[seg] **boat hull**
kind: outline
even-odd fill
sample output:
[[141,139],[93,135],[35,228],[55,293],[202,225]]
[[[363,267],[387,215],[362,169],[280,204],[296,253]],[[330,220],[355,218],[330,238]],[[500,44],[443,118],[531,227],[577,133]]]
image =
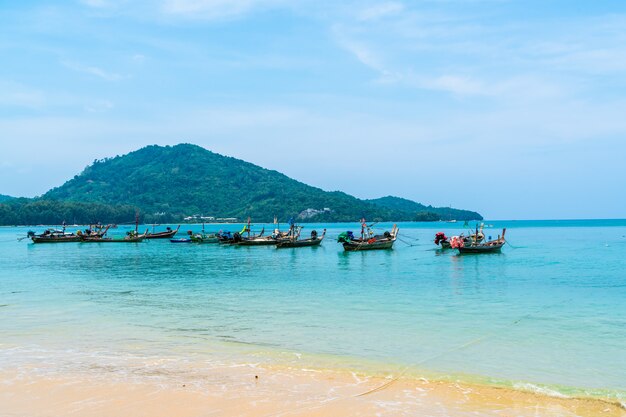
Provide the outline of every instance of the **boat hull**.
[[197,237],[195,236],[190,238],[191,242],[199,244],[219,243],[219,238],[217,237]]
[[131,239],[122,238],[118,239],[114,238],[89,238],[81,240],[81,242],[86,243],[136,243],[141,242],[146,238],[142,236],[143,237],[135,238],[129,238]]
[[276,244],[277,248],[292,248],[305,247],[318,246],[322,243],[322,239],[305,239],[301,240],[286,240],[280,241]]
[[151,234],[149,234],[144,238],[149,239],[164,239],[171,238],[176,235],[177,231],[175,230],[171,232],[166,232]]
[[82,239],[78,236],[50,237],[42,237],[34,236],[30,239],[35,243],[57,243],[78,242]]
[[499,245],[485,246],[481,245],[475,246],[467,246],[458,248],[460,254],[472,254],[495,253],[500,253],[502,248],[503,244],[497,244]]
[[258,239],[260,240],[242,240],[233,244],[241,246],[266,246],[277,245],[278,241],[274,239],[262,239],[264,240]]
[[371,243],[363,242],[358,242],[354,241],[350,242],[344,242],[343,245],[345,251],[354,251],[377,250],[387,250],[392,249],[395,240],[388,240],[386,241],[376,241]]

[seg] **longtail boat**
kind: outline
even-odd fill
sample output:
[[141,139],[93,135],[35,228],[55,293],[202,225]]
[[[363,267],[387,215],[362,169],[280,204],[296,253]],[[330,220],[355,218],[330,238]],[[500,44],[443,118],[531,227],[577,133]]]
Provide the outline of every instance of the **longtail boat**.
[[324,238],[326,233],[326,229],[324,229],[322,235],[318,236],[317,230],[313,230],[310,235],[310,238],[300,239],[301,230],[304,227],[292,225],[286,237],[278,239],[277,248],[293,248],[304,247],[319,246]]
[[229,231],[221,231],[217,233],[218,243],[223,244],[230,244],[234,243],[235,239],[235,237],[239,235],[238,231],[233,234],[233,233]]
[[180,228],[180,224],[176,229],[172,229],[168,226],[166,229],[166,231],[153,233],[148,233],[145,238],[148,239],[163,239],[172,238],[176,235]]
[[120,237],[106,237],[102,236],[98,237],[94,236],[82,236],[81,242],[90,243],[134,243],[141,242],[145,239],[148,234],[148,230],[141,235],[137,234],[137,232],[133,231],[127,232],[126,236]]
[[499,253],[506,242],[505,238],[506,228],[504,228],[501,236],[494,240],[492,240],[482,243],[473,243],[466,245],[461,240],[456,246],[453,242],[453,247],[457,246],[456,247],[459,251],[460,254],[470,254],[493,253]]
[[218,235],[214,233],[207,234],[203,229],[202,232],[194,234],[192,231],[188,231],[188,235],[191,242],[196,243],[218,243],[219,239]]
[[240,237],[240,240],[235,240],[233,243],[240,246],[266,246],[275,245],[280,241],[272,236],[255,236],[257,237],[244,238]]
[[388,249],[392,249],[393,245],[397,238],[398,230],[397,225],[393,225],[391,232],[386,231],[381,235],[375,235],[370,226],[366,225],[364,218],[361,223],[361,235],[358,239],[351,231],[341,233],[338,238],[338,242],[342,243],[345,251],[381,250]]
[[452,248],[451,240],[457,238],[463,240],[464,245],[468,245],[480,243],[484,240],[484,234],[483,232],[484,224],[481,224],[479,228],[477,227],[475,233],[470,233],[467,237],[462,233],[461,235],[457,236],[450,237],[446,236],[444,232],[436,232],[434,243],[439,246],[443,249],[447,249]]
[[[264,236],[265,230],[264,226],[260,233],[256,235],[251,233],[251,220],[249,216],[247,222],[244,226],[241,231],[232,235],[232,239],[229,239],[227,243],[239,246],[263,246],[276,245],[278,241],[275,236],[270,235]],[[245,233],[248,236],[244,236]]]
[[65,232],[65,227],[61,230],[49,229],[38,235],[31,231],[28,232],[27,236],[31,239],[33,243],[54,243],[75,242],[79,242],[81,239],[80,235]]
[[170,239],[170,242],[173,243],[192,243],[192,240],[189,238],[177,238],[175,239]]

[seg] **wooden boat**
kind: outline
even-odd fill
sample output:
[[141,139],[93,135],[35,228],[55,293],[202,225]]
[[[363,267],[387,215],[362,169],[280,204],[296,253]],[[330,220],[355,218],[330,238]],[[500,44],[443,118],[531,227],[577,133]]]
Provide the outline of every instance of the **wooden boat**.
[[[241,231],[232,235],[232,238],[225,242],[221,241],[219,243],[229,243],[234,245],[243,246],[265,246],[276,245],[278,241],[274,236],[264,236],[265,228],[263,227],[260,233],[256,235],[251,234],[251,220],[252,219],[248,218],[247,222],[244,226]],[[244,236],[245,233],[248,236]]]
[[483,232],[484,224],[481,224],[479,228],[477,227],[475,233],[470,233],[467,237],[462,233],[461,235],[450,238],[446,236],[444,232],[436,232],[434,243],[439,246],[441,246],[441,249],[447,249],[452,248],[451,239],[460,239],[464,241],[464,245],[469,245],[482,242],[484,239],[484,234]]
[[275,245],[280,241],[272,236],[256,236],[258,237],[242,238],[240,240],[236,240],[232,243],[239,246],[266,246]]
[[394,224],[392,230],[381,235],[375,235],[372,230],[371,226],[367,226],[364,219],[362,222],[361,238],[356,238],[350,231],[339,234],[338,242],[342,243],[345,251],[381,250],[392,249],[397,237],[398,231],[397,225]]
[[104,236],[111,227],[111,225],[106,225],[106,226],[99,224],[94,224],[89,226],[89,228],[84,230],[84,231],[79,230],[75,233],[81,237],[85,236],[96,237],[100,237]]
[[505,238],[506,228],[504,228],[501,236],[494,240],[492,240],[482,243],[473,243],[468,245],[462,244],[456,247],[458,248],[460,254],[470,254],[493,253],[499,253],[506,242]]
[[42,233],[38,235],[31,231],[29,231],[27,236],[31,239],[33,243],[54,243],[75,242],[79,242],[81,239],[80,235],[65,232],[65,227],[61,230],[49,229]]
[[[220,244],[228,244],[242,246],[267,246],[276,245],[281,240],[285,239],[289,235],[285,232],[280,232],[277,228],[272,235],[265,236],[265,228],[263,227],[260,233],[255,235],[251,233],[251,221],[249,217],[248,220],[240,232],[231,233],[230,231],[219,232],[216,236]],[[275,224],[278,224],[275,219]]]
[[91,243],[134,243],[141,242],[145,239],[148,234],[148,229],[144,234],[140,235],[133,231],[127,233],[127,235],[123,237],[101,237],[83,236],[80,242]]
[[192,240],[189,238],[178,238],[176,239],[170,239],[170,242],[173,243],[192,243]]
[[310,238],[302,239],[299,238],[302,227],[300,226],[292,227],[294,233],[288,234],[286,238],[279,238],[277,245],[276,243],[277,248],[295,248],[302,247],[319,246],[324,238],[325,237],[326,229],[323,230],[323,234],[321,236],[318,236],[317,231],[313,230],[311,233]]
[[217,234],[213,233],[209,234],[205,234],[204,230],[200,233],[193,234],[190,230],[188,233],[190,241],[194,243],[217,243],[219,242],[219,238]]
[[162,239],[171,238],[175,236],[179,230],[180,229],[180,225],[178,225],[178,226],[175,230],[170,228],[169,226],[165,229],[167,230],[163,232],[151,233],[147,234],[145,238],[148,239]]
[[234,234],[229,231],[221,231],[217,233],[218,243],[223,244],[233,244],[235,240],[236,235],[240,235],[238,234],[240,233],[236,232]]

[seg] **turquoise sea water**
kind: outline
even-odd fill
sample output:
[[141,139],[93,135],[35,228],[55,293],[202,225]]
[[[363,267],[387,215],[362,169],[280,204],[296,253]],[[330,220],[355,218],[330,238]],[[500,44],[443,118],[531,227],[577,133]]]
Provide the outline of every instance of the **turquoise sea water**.
[[[126,357],[174,358],[190,355],[224,358],[239,351],[304,355],[324,358],[325,363],[380,366],[381,371],[391,369],[504,383],[522,387],[533,384],[568,394],[605,396],[626,400],[626,220],[599,221],[487,221],[486,235],[496,236],[506,226],[509,243],[501,254],[459,256],[453,250],[442,252],[433,245],[434,234],[442,229],[449,235],[464,231],[461,223],[400,223],[400,239],[392,251],[344,253],[335,236],[348,229],[359,231],[359,224],[306,225],[304,231],[329,229],[322,247],[291,249],[174,244],[166,240],[129,244],[89,244],[73,243],[41,245],[16,240],[30,228],[0,228],[0,368],[37,365],[39,371],[103,373],[109,367],[124,368]],[[210,225],[207,229],[229,228],[235,232],[242,226]],[[199,230],[201,226],[183,226],[181,230]],[[392,224],[378,224],[381,229],[390,229]]]

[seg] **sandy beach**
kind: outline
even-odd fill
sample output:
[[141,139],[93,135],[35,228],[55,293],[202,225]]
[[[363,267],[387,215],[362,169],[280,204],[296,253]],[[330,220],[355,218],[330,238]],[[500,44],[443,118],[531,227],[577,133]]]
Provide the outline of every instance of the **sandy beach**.
[[74,416],[89,417],[120,416],[173,417],[236,416],[381,416],[488,416],[621,417],[626,415],[626,410],[619,404],[601,400],[557,397],[503,388],[463,384],[451,381],[431,381],[424,378],[367,376],[343,370],[305,369],[276,366],[257,366],[241,364],[213,369],[210,375],[200,378],[191,375],[185,384],[183,375],[149,375],[124,381],[117,377],[108,379],[104,370],[100,378],[92,375],[38,376],[22,368],[1,373],[0,414],[6,417],[43,417]]

